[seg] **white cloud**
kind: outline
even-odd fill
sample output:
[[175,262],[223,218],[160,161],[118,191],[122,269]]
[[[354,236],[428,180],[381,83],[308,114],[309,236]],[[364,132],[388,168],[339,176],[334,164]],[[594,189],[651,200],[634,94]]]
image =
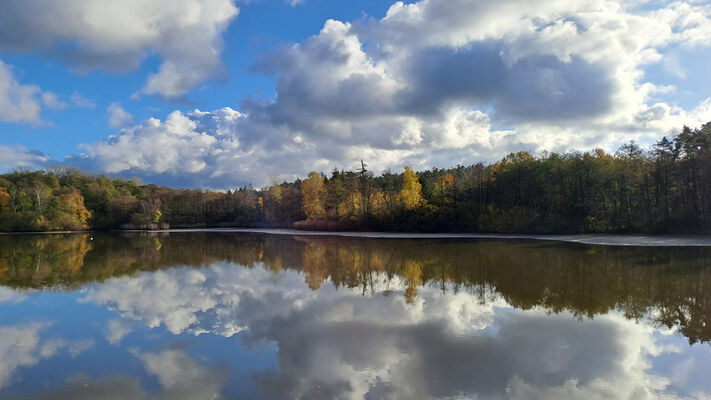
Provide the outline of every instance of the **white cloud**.
[[61,101],[57,95],[51,92],[44,92],[41,97],[42,101],[47,108],[54,110],[61,110],[67,107],[68,103]]
[[[273,150],[266,148],[270,133],[263,131],[258,133],[247,124],[247,116],[227,107],[211,112],[194,111],[187,113],[176,111],[168,115],[164,121],[152,118],[141,124],[123,129],[109,139],[96,143],[83,145],[86,151],[82,156],[68,158],[68,162],[76,164],[91,170],[99,170],[112,173],[137,174],[152,177],[157,180],[170,181],[176,185],[221,188],[230,187],[236,183],[246,183],[247,179],[255,178],[260,182],[268,178],[262,164],[269,162],[270,157],[277,157],[284,152],[298,154],[299,146],[295,144],[280,146]],[[290,165],[290,161],[286,158],[284,165]]]
[[[13,74],[13,68],[0,60],[0,122],[27,123],[35,125],[45,124],[41,117],[43,105],[46,109],[55,110],[63,110],[70,105],[85,108],[94,108],[94,103],[75,92],[71,97],[68,102],[63,100],[60,96],[50,91],[42,91],[40,87],[36,85],[20,83]],[[0,166],[10,163],[0,159]],[[2,145],[0,145],[0,153],[2,150]],[[25,164],[16,164],[20,166]]]
[[700,45],[707,46],[711,45],[711,5],[705,3],[700,1],[674,1],[669,6],[654,13],[656,18],[672,28],[674,39],[679,42],[684,46],[691,47]]
[[50,156],[46,154],[30,150],[23,146],[8,146],[0,145],[0,170],[7,170],[18,167],[24,167],[33,168],[43,166],[51,160]]
[[105,141],[85,146],[90,156],[96,160],[100,160],[102,169],[112,173],[130,170],[137,170],[147,173],[161,174],[166,173],[176,174],[187,173],[198,173],[206,167],[204,159],[211,153],[217,139],[203,132],[196,131],[197,126],[196,121],[177,111],[172,113],[163,121],[153,118],[140,125],[124,129],[118,134]]
[[22,122],[36,124],[41,123],[40,113],[41,107],[38,98],[41,92],[38,86],[32,85],[25,85],[21,84],[15,79],[9,66],[0,61],[0,121],[9,122]]
[[133,115],[123,109],[119,103],[111,103],[107,109],[108,125],[113,128],[117,128],[124,127],[133,123],[134,118]]
[[[175,183],[224,188],[246,183],[266,184],[270,176],[303,176],[313,169],[354,168],[364,158],[375,171],[410,164],[417,168],[449,167],[455,164],[494,160],[512,151],[553,151],[584,150],[599,147],[612,151],[632,138],[645,145],[684,125],[698,126],[711,119],[706,99],[693,110],[651,99],[654,95],[674,91],[675,87],[648,80],[644,68],[664,61],[672,48],[709,45],[705,32],[711,28],[711,6],[683,2],[637,5],[604,0],[535,2],[521,1],[422,0],[413,4],[395,3],[384,18],[353,22],[328,20],[318,34],[261,58],[256,69],[276,77],[276,97],[266,101],[244,100],[240,112],[227,108],[212,112],[172,113],[164,123],[154,120],[162,133],[145,124],[123,130],[110,140],[88,145],[86,159],[98,169],[147,176],[161,183]],[[182,166],[176,160],[184,155],[188,161]],[[181,121],[168,127],[168,120]]]
[[45,56],[61,59],[79,71],[86,71],[98,68],[123,71],[137,69],[144,58],[151,54],[157,54],[162,62],[157,72],[150,74],[141,92],[169,97],[180,97],[202,82],[221,73],[222,67],[220,55],[223,46],[222,36],[227,26],[239,11],[232,0],[174,0],[169,2],[140,0],[97,2],[90,0],[73,0],[55,3],[38,0],[11,0],[3,3],[3,12],[0,16],[0,49],[37,52]]

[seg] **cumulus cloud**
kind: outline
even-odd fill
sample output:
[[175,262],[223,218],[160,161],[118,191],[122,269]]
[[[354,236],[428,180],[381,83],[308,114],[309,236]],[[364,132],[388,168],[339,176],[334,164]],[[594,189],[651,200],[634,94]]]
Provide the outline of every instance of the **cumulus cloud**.
[[[323,146],[330,141],[334,145],[325,148],[305,139],[306,133],[291,131],[227,107],[211,112],[194,111],[186,113],[175,111],[162,120],[152,118],[142,124],[125,128],[103,141],[82,146],[86,153],[68,158],[67,162],[92,171],[101,171],[128,176],[140,175],[147,180],[172,185],[223,189],[250,183],[262,185],[276,172],[284,178],[293,179],[312,169],[330,170],[339,159],[348,168],[356,166],[361,159],[367,159],[371,168],[380,169],[401,163],[408,154],[415,162],[421,153],[407,148],[427,140],[432,156],[438,154],[451,160],[459,149],[462,162],[471,156],[471,150],[462,146],[475,145],[488,149],[494,148],[499,139],[488,135],[490,124],[489,117],[478,111],[448,110],[439,121],[426,122],[407,117],[382,124],[365,121],[359,129],[380,132],[381,138],[373,136],[373,140],[385,141],[385,148],[354,140],[349,144],[338,144],[339,138],[321,138]],[[395,128],[406,127],[396,137],[382,139],[389,127]],[[279,160],[278,170],[274,170],[275,160]]]
[[41,122],[40,114],[41,110],[40,100],[37,97],[42,93],[38,86],[32,85],[24,85],[20,83],[15,79],[9,66],[0,61],[0,121],[9,122],[22,122],[36,124]]
[[89,0],[74,0],[57,3],[48,3],[42,0],[12,0],[3,3],[3,12],[0,16],[0,49],[37,52],[45,56],[62,60],[81,72],[97,69],[125,71],[137,69],[144,58],[155,53],[162,59],[158,70],[148,76],[141,93],[156,94],[166,97],[179,97],[207,79],[221,73],[222,67],[220,55],[223,46],[222,35],[229,24],[239,11],[232,0],[180,0],[169,2],[132,0],[103,2],[99,3]]
[[[646,103],[652,83],[643,81],[643,67],[662,58],[661,51],[669,46],[689,42],[674,32],[678,24],[663,21],[659,14],[628,10],[613,2],[549,2],[545,4],[515,1],[489,2],[423,0],[412,4],[395,3],[383,19],[354,24],[329,20],[318,35],[265,59],[261,64],[264,71],[276,70],[278,99],[262,108],[268,120],[310,133],[314,138],[341,137],[340,143],[364,142],[373,147],[386,149],[385,140],[397,138],[413,127],[395,124],[404,117],[414,119],[423,126],[441,121],[455,111],[476,110],[486,113],[494,125],[511,126],[516,133],[501,141],[496,149],[499,154],[523,144],[540,150],[550,128],[565,129],[564,142],[548,150],[562,150],[587,144],[579,139],[599,131],[613,141],[621,141],[638,130],[636,117],[647,112],[651,105]],[[434,134],[428,138],[424,129],[419,129],[423,141],[409,147],[427,159],[430,154],[424,149],[447,140]],[[471,150],[472,155],[485,155],[489,149],[460,140],[456,148]],[[494,141],[506,135],[489,128],[480,133]],[[709,8],[690,6],[684,9],[690,14],[709,14]],[[384,131],[373,129],[363,121],[372,121]],[[666,129],[671,129],[670,119],[665,119]],[[708,22],[699,18],[698,25],[703,26]],[[526,134],[533,130],[538,139]],[[460,136],[471,132],[461,129]]]
[[[240,144],[234,129],[235,122],[243,115],[231,109],[224,109],[213,113],[202,113],[198,111],[187,114],[176,111],[167,116],[164,122],[153,117],[142,124],[123,129],[116,135],[104,141],[84,146],[87,152],[84,157],[72,159],[71,162],[83,164],[90,169],[99,169],[110,173],[135,172],[147,175],[166,175],[197,174],[209,176],[215,172],[214,168],[208,168],[209,163],[214,164],[224,152],[229,152],[231,156],[235,156],[234,151],[239,149]],[[125,122],[127,115],[119,106],[109,108],[110,123]],[[203,126],[209,124],[209,130]]]
[[7,170],[18,167],[38,168],[44,166],[51,161],[51,157],[49,155],[39,152],[31,150],[23,146],[8,146],[0,145],[0,170]]
[[68,105],[67,103],[59,99],[57,95],[51,92],[44,92],[41,97],[42,101],[47,108],[54,110],[61,110],[67,107]]
[[[13,73],[13,67],[0,61],[0,122],[25,123],[36,125],[44,124],[41,115],[43,107],[52,110],[62,110],[71,105],[76,107],[93,108],[94,103],[75,92],[68,100],[63,100],[62,97],[50,91],[44,91],[37,85],[20,83]],[[12,165],[7,161],[6,163],[12,166],[22,166],[26,164]],[[4,161],[0,159],[0,167]],[[0,153],[2,149],[0,144]]]
[[706,99],[693,110],[651,100],[656,94],[674,91],[674,87],[647,80],[644,68],[665,60],[669,48],[709,46],[707,32],[711,27],[711,6],[693,2],[643,5],[602,0],[537,2],[519,1],[421,0],[410,4],[395,2],[383,18],[349,22],[328,20],[317,35],[261,56],[254,69],[275,78],[276,98],[263,100],[244,99],[238,111],[228,108],[207,112],[174,112],[163,121],[155,120],[120,131],[109,140],[88,145],[83,161],[110,172],[142,175],[161,183],[175,183],[179,176],[184,184],[223,188],[246,183],[265,184],[272,175],[291,177],[316,169],[353,168],[364,158],[375,171],[410,164],[417,168],[444,167],[481,160],[490,161],[513,151],[561,151],[599,147],[611,150],[632,139],[646,144],[685,125],[697,126],[711,119]]
[[108,125],[113,128],[124,127],[131,124],[134,119],[133,115],[123,109],[119,103],[111,103],[107,109],[107,113]]

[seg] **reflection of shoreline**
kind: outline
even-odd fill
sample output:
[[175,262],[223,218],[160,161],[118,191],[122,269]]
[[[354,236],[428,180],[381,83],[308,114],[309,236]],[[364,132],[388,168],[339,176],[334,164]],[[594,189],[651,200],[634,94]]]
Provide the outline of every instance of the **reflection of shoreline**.
[[[596,399],[665,398],[659,395],[689,389],[692,397],[709,392],[701,373],[675,369],[709,346],[685,346],[682,335],[703,335],[709,301],[703,290],[709,281],[711,250],[702,248],[673,249],[600,247],[533,242],[408,241],[305,236],[211,234],[159,234],[135,235],[74,235],[6,240],[0,248],[0,262],[36,278],[36,273],[51,279],[96,278],[75,297],[78,315],[84,307],[106,309],[86,330],[95,334],[96,351],[84,353],[86,360],[101,357],[105,348],[131,353],[160,386],[150,385],[129,373],[71,377],[65,385],[40,391],[34,398],[104,398],[108,392],[118,398],[157,399],[217,398],[244,383],[234,379],[230,369],[246,372],[258,391],[250,399],[451,399],[476,397],[485,400],[562,398],[588,400]],[[250,353],[269,347],[275,356],[264,368],[250,365],[249,357],[232,357],[229,363],[223,361],[236,344]],[[666,329],[660,319],[664,307],[679,308],[689,329]],[[156,342],[153,329],[172,333]],[[673,372],[654,369],[661,364],[674,366]],[[705,358],[698,357],[697,370],[703,370]],[[82,359],[71,364],[86,369]],[[39,359],[27,368],[49,362]]]
[[293,229],[267,228],[187,228],[189,229],[140,230],[78,231],[20,232],[0,232],[0,235],[33,235],[37,234],[50,235],[60,234],[113,233],[145,234],[158,233],[207,233],[211,232],[228,233],[251,233],[275,235],[314,236],[325,236],[382,239],[458,239],[531,240],[536,240],[573,243],[602,246],[654,247],[711,247],[711,236],[689,236],[622,234],[587,234],[555,235],[476,233],[420,233],[386,232],[342,231],[317,231]]
[[88,284],[143,272],[152,273],[177,267],[210,267],[223,262],[242,267],[265,269],[276,277],[282,270],[295,270],[312,291],[327,285],[342,288],[356,288],[364,294],[371,294],[377,277],[400,277],[405,284],[403,295],[408,303],[414,303],[422,287],[433,287],[452,292],[464,291],[484,296],[497,293],[513,306],[524,309],[542,307],[552,312],[569,311],[582,317],[591,317],[618,310],[631,319],[648,318],[652,310],[658,325],[677,326],[691,342],[711,340],[711,292],[705,289],[711,286],[711,249],[703,247],[606,247],[536,241],[405,240],[401,239],[348,238],[332,236],[237,234],[221,231],[175,233],[162,232],[66,235],[31,235],[4,237],[0,249],[0,285],[19,289],[29,288],[56,291],[74,291]]

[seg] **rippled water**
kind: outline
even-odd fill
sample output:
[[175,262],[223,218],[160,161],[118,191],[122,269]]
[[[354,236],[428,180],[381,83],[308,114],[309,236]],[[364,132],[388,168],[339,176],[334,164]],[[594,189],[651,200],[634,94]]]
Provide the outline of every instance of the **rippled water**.
[[246,233],[197,232],[192,233],[112,235],[100,234],[0,236],[0,398],[269,399],[550,399],[709,398],[711,390],[711,248],[610,247],[533,241],[442,239],[387,239],[269,235]]

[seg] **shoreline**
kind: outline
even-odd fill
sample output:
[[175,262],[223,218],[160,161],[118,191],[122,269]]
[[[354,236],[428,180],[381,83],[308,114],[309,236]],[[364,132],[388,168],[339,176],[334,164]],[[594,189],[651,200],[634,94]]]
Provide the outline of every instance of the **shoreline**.
[[556,234],[547,234],[543,235],[529,234],[466,233],[410,233],[388,232],[346,231],[314,231],[280,228],[187,228],[185,229],[146,230],[74,231],[28,232],[0,232],[0,235],[66,234],[116,232],[135,233],[191,233],[208,232],[231,233],[249,233],[300,236],[321,236],[384,239],[440,239],[529,240],[552,241],[590,245],[640,247],[711,247],[711,236],[686,236],[634,234],[570,234],[566,235]]

